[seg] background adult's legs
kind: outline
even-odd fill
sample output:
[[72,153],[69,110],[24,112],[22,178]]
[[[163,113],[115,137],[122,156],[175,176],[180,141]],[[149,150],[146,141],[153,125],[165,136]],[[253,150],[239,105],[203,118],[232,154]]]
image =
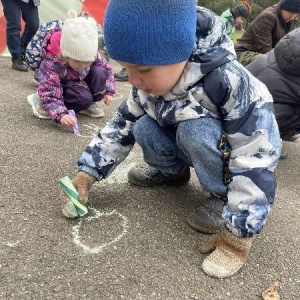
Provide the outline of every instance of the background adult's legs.
[[3,6],[4,12],[5,17],[7,22],[6,28],[6,32],[7,44],[9,50],[12,57],[12,61],[19,59],[21,56],[21,39],[20,35],[21,29],[21,20],[20,22],[21,14],[21,7],[22,1],[18,0],[1,0]]
[[38,7],[34,5],[33,1],[30,1],[27,3],[21,1],[21,7],[22,17],[25,23],[25,26],[24,31],[21,37],[21,44],[20,51],[21,55],[24,55],[25,53],[26,48],[28,44],[35,34],[38,29],[39,25],[39,18]]

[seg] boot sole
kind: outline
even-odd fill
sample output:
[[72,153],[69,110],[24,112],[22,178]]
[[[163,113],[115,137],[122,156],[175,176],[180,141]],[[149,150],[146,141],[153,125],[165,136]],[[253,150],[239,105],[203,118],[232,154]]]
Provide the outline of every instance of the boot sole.
[[140,181],[136,181],[133,179],[132,178],[128,178],[128,181],[129,183],[137,186],[150,187],[165,185],[174,186],[180,186],[188,184],[189,180],[188,180],[184,182],[181,181],[177,182],[172,182],[154,183],[150,183],[152,182],[146,183],[141,183]]
[[294,136],[288,137],[283,137],[282,140],[290,142],[292,142],[296,141],[299,137],[298,135]]
[[28,72],[28,69],[21,69],[16,67],[12,67],[12,69],[17,71],[24,72]]

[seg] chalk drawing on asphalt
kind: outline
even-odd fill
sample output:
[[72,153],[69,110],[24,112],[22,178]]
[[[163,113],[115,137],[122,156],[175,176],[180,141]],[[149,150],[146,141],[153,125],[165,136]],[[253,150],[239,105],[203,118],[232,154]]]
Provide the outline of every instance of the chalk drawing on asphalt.
[[[109,246],[114,243],[118,242],[127,232],[128,224],[128,219],[123,215],[115,210],[107,212],[101,212],[94,208],[90,207],[89,206],[89,210],[93,211],[95,215],[86,218],[82,218],[77,225],[73,226],[72,233],[73,237],[73,241],[77,246],[81,247],[86,254],[95,254],[101,252],[104,248]],[[122,232],[118,235],[110,240],[109,242],[101,243],[97,246],[92,247],[87,245],[83,243],[80,234],[80,230],[83,224],[90,221],[103,217],[107,217],[109,216],[114,216],[121,220]],[[136,155],[131,151],[126,160],[119,165],[109,177],[101,181],[94,184],[94,186],[102,186],[113,185],[115,189],[116,184],[124,183],[128,181],[127,176],[128,171],[134,166],[136,165]]]
[[77,124],[77,128],[76,132],[74,129],[74,134],[79,137],[88,138],[92,138],[98,135],[98,134],[101,130],[101,128],[91,123],[89,124],[83,124],[84,130],[90,132],[86,135],[81,133]]
[[117,94],[116,92],[113,96],[113,99],[116,100],[121,99],[123,96],[123,94],[117,92]]
[[[92,138],[96,136],[97,136],[101,129],[97,126],[93,124],[84,124],[83,127],[80,128],[83,129],[86,131],[90,131],[90,133],[86,134],[82,134],[79,130],[78,124],[77,124],[73,126],[73,128],[74,134],[79,137],[86,138]],[[113,97],[115,101],[116,100],[121,99],[124,95],[120,93],[115,93]],[[70,110],[69,109],[69,113],[76,118],[74,111]]]
[[[86,218],[81,219],[77,225],[73,226],[72,232],[73,236],[73,241],[75,244],[83,249],[84,253],[89,254],[96,254],[102,251],[104,248],[109,246],[117,242],[127,233],[128,225],[128,220],[126,217],[115,210],[113,210],[109,212],[101,212],[94,208],[90,207],[89,206],[89,210],[94,212],[94,215]],[[89,246],[85,244],[81,241],[80,230],[83,224],[91,221],[95,219],[99,219],[103,217],[111,216],[114,215],[120,219],[121,219],[122,232],[118,235],[113,238],[110,239],[110,241],[102,243],[96,246]]]

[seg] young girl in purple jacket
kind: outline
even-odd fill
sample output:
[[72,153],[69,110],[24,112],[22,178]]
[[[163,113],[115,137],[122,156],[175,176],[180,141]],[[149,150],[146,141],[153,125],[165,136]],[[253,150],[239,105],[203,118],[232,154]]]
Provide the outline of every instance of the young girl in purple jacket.
[[50,37],[44,47],[45,53],[39,69],[39,80],[38,93],[34,94],[28,96],[28,102],[32,106],[33,112],[38,118],[45,119],[51,119],[56,122],[66,126],[71,126],[75,125],[76,121],[68,112],[70,110],[93,117],[100,117],[104,116],[103,110],[98,107],[97,102],[103,100],[106,105],[111,104],[115,90],[115,83],[112,69],[101,53],[98,52],[98,34],[96,22],[92,17],[77,17],[76,11],[69,11],[67,15],[68,17],[64,22],[61,30],[56,30]]

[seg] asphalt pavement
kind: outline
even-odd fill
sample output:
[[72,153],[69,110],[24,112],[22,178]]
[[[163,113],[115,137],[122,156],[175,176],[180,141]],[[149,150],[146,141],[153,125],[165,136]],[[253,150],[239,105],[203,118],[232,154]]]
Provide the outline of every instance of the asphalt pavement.
[[[275,205],[262,232],[254,242],[248,260],[242,269],[233,277],[221,280],[207,276],[202,272],[201,265],[205,256],[196,251],[197,245],[208,239],[209,235],[198,233],[187,225],[185,216],[209,195],[201,189],[193,171],[191,183],[182,187],[160,187],[148,188],[134,187],[128,184],[126,175],[131,166],[143,164],[141,149],[136,145],[128,157],[109,178],[95,184],[90,193],[91,207],[89,216],[74,220],[68,220],[62,215],[59,201],[60,187],[57,180],[67,175],[71,177],[76,173],[76,161],[90,141],[93,130],[85,125],[102,128],[120,103],[128,94],[129,86],[128,82],[118,82],[114,103],[110,107],[104,106],[106,116],[97,120],[79,114],[78,122],[82,137],[74,135],[71,128],[67,128],[48,120],[40,120],[34,116],[26,97],[36,91],[37,85],[33,79],[33,72],[22,73],[11,69],[10,58],[0,57],[0,87],[1,91],[0,118],[1,147],[0,152],[1,187],[0,192],[0,299],[60,299],[115,299],[175,300],[184,299],[215,300],[260,300],[262,291],[274,282],[278,282],[281,300],[300,300],[300,250],[299,227],[300,207],[299,203],[300,189],[299,181],[300,167],[300,141],[283,143],[290,154],[288,158],[279,162],[277,169],[277,189]],[[120,71],[120,66],[111,61],[114,71]]]

